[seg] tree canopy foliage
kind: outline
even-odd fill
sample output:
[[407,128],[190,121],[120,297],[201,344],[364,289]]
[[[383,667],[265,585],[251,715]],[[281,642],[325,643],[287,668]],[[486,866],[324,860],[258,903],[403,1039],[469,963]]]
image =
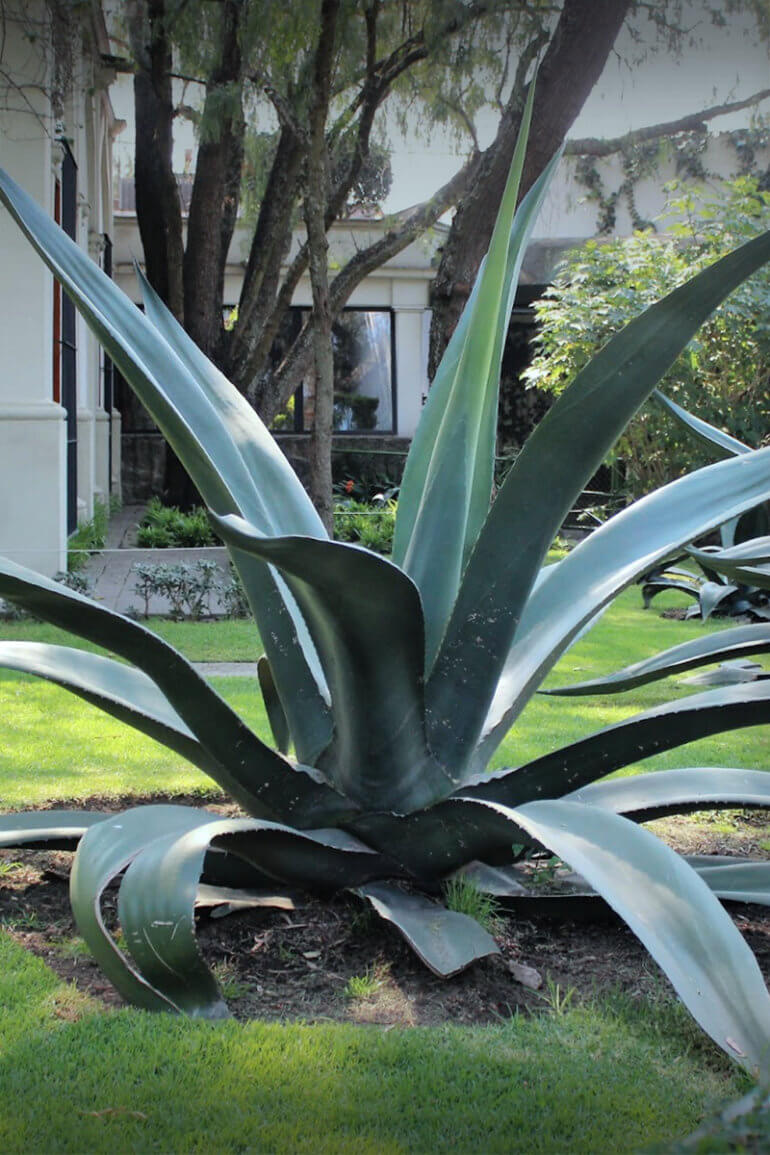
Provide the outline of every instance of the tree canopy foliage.
[[[594,240],[567,255],[555,281],[535,307],[539,328],[534,360],[524,375],[528,384],[558,395],[607,340],[645,307],[685,281],[695,268],[701,269],[770,224],[770,193],[761,190],[755,177],[744,176],[725,183],[721,189],[673,184],[665,214],[666,232],[638,231],[631,239]],[[770,430],[770,273],[766,267],[744,283],[714,314],[664,377],[660,386],[674,401],[755,448],[767,442]],[[629,426],[613,452],[630,494],[642,494],[710,460],[705,449],[700,448],[679,424],[654,403],[649,403]]]

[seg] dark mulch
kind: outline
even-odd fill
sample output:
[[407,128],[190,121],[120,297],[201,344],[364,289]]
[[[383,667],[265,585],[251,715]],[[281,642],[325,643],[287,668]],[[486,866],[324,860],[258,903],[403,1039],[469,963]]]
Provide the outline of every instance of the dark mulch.
[[[197,934],[204,957],[217,971],[234,1015],[241,1019],[327,1019],[404,1025],[490,1022],[565,999],[583,1000],[606,991],[621,991],[633,997],[658,996],[668,982],[633,935],[605,909],[597,921],[587,911],[578,919],[538,912],[534,915],[500,914],[493,929],[502,955],[480,962],[449,981],[437,978],[422,965],[397,932],[350,895],[324,901],[296,894],[294,910],[261,909],[221,918],[200,915]],[[68,879],[72,855],[62,852],[0,851],[0,921],[20,943],[40,956],[61,977],[108,1006],[122,1006],[122,1000],[83,949],[69,908]],[[686,852],[749,853],[757,849],[750,821],[727,841],[706,828],[670,819],[663,832]],[[733,907],[733,916],[756,955],[765,977],[770,979],[770,912],[765,907]],[[532,968],[543,981],[539,991],[523,985],[512,971],[517,965]],[[369,978],[369,993],[351,997],[350,979]],[[91,799],[89,808],[118,809],[115,800]],[[114,909],[115,889],[106,892],[105,913],[108,923]],[[210,796],[205,803],[223,813],[235,810]],[[202,799],[162,799],[200,805]]]

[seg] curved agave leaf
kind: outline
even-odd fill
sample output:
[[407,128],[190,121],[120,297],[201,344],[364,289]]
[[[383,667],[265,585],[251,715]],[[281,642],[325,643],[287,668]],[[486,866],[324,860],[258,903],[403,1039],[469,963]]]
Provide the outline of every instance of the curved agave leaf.
[[74,858],[70,881],[70,901],[78,930],[107,977],[126,998],[137,1005],[152,1010],[171,1010],[178,1009],[160,991],[153,988],[135,971],[104,924],[101,909],[101,897],[107,886],[124,871],[138,854],[155,841],[167,839],[172,833],[178,836],[197,827],[214,823],[218,817],[212,813],[179,806],[159,805],[138,808],[108,818],[90,828],[82,838]]
[[662,577],[650,579],[642,584],[642,591],[643,608],[647,610],[654,598],[661,592],[674,591],[684,593],[698,601],[700,597],[700,590],[695,581],[678,580],[671,578]]
[[217,765],[215,779],[251,813],[289,818],[298,824],[312,825],[333,821],[353,808],[310,769],[297,767],[266,746],[178,652],[145,627],[47,578],[0,558],[0,595],[49,622],[113,651],[147,673]]
[[701,878],[722,901],[753,903],[770,906],[770,863],[748,859],[738,860],[728,860],[716,859],[712,862],[705,856],[701,856],[701,861],[692,864]]
[[770,680],[728,686],[664,704],[607,727],[570,745],[551,752],[520,767],[477,776],[462,788],[462,797],[498,802],[507,806],[516,806],[534,799],[560,797],[570,790],[574,791],[628,764],[711,734],[770,721]]
[[687,813],[699,810],[735,807],[746,808],[770,808],[770,772],[717,767],[700,768],[686,768],[642,774],[590,784],[565,796],[566,800],[587,803],[641,822],[672,814]]
[[531,840],[525,830],[514,831],[508,814],[482,800],[463,796],[441,801],[428,809],[401,816],[390,814],[363,814],[347,824],[352,831],[369,845],[387,855],[414,879],[428,886],[434,885],[469,862],[480,858],[494,866],[509,865],[513,856],[512,844],[530,845]]
[[82,837],[91,826],[106,819],[107,815],[101,812],[60,810],[56,809],[30,812],[15,812],[0,816],[0,848],[67,850],[74,849]]
[[372,810],[412,811],[450,793],[455,785],[430,756],[425,743],[422,683],[424,649],[420,596],[413,582],[398,568],[373,552],[349,544],[302,538],[262,538],[243,519],[211,517],[223,539],[279,567],[305,617],[320,656],[331,689],[335,723],[335,741],[324,769],[346,796]]
[[220,767],[199,742],[153,681],[138,669],[102,656],[64,646],[19,641],[15,642],[0,642],[0,666],[34,675],[67,689],[113,716],[166,745],[208,773],[216,776]]
[[535,88],[534,82],[530,87],[521,129],[489,248],[471,294],[431,385],[423,415],[411,445],[401,485],[393,544],[393,560],[416,582],[423,600],[426,628],[426,670],[430,668],[459,587],[462,570],[486,517],[492,492],[500,369],[504,344],[521,265],[531,231],[561,153],[556,155],[516,209]]
[[770,652],[770,626],[756,625],[735,627],[682,643],[606,676],[574,684],[540,690],[540,694],[564,696],[621,692],[669,676],[683,673],[687,670],[728,658],[737,658],[753,654]]
[[[735,250],[659,301],[613,337],[555,402],[521,451],[502,485],[470,557],[445,636],[425,690],[430,744],[441,763],[459,771],[467,765],[485,728],[485,721],[539,568],[569,509],[639,406],[709,314],[735,287],[770,258],[770,231]],[[648,566],[691,537],[672,533],[664,555],[649,557]],[[724,520],[731,512],[725,509],[715,520]],[[552,578],[542,583],[541,593],[551,585]],[[560,570],[569,563],[569,556],[556,568]],[[534,494],[537,498],[537,514],[533,513]]]
[[[743,585],[764,589],[770,588],[770,557],[765,546],[757,547],[750,541],[735,547],[717,552],[694,549],[689,550],[693,557],[700,565]],[[728,588],[736,590],[738,586],[734,585]],[[768,539],[756,539],[764,542]]]
[[[138,979],[168,1006],[194,1016],[217,1018],[227,1014],[216,981],[197,951],[194,930],[194,911],[204,862],[210,847],[229,851],[273,877],[321,890],[336,890],[345,885],[358,885],[388,869],[385,861],[356,840],[337,831],[300,832],[286,826],[252,819],[210,820],[178,830],[146,842],[138,829],[134,852],[118,893],[118,915],[135,967],[132,974],[124,965],[109,976],[118,988],[132,998]],[[143,807],[120,816],[124,824],[140,825],[156,807]],[[87,863],[94,854],[84,838],[77,856]],[[81,877],[77,884],[83,889],[86,881]]]
[[750,539],[728,548],[716,551],[710,550],[703,550],[690,546],[686,552],[702,565],[707,567],[718,568],[720,572],[730,574],[729,566],[743,567],[770,563],[770,537],[765,536],[757,538]]
[[[197,346],[166,306],[137,265],[136,270],[140,283],[146,316],[172,351],[189,371],[199,390],[211,403],[219,422],[230,438],[230,453],[235,453],[243,462],[256,487],[258,500],[244,492],[239,502],[244,513],[264,534],[277,535],[293,533],[322,538],[328,537],[325,527],[295,472],[256,412],[246,399]],[[205,426],[199,433],[205,437]]]
[[702,584],[700,591],[700,612],[702,620],[705,621],[725,603],[729,603],[730,599],[740,592],[738,586],[716,582],[707,581]]
[[[197,347],[137,267],[146,315],[184,365],[215,410],[251,477],[259,482],[260,503],[256,503],[243,494],[237,495],[240,512],[269,537],[293,532],[326,539],[325,528],[294,471],[252,406]],[[234,565],[239,572],[281,693],[281,709],[289,716],[299,759],[312,764],[331,739],[332,726],[327,705],[328,693],[319,661],[303,620],[291,596],[275,573],[254,557],[236,550],[232,555]]]
[[558,565],[547,567],[524,609],[516,640],[510,650],[485,722],[474,762],[477,769],[483,767],[512,724],[559,657],[571,645],[585,625],[625,587],[682,544],[700,536],[724,518],[739,514],[770,493],[770,450],[765,449],[705,467],[654,492],[619,513],[577,545]]
[[263,654],[257,662],[257,671],[259,683],[268,718],[276,745],[280,752],[284,754],[288,752],[291,741],[291,737],[288,722],[276,689],[269,661]]
[[[176,350],[102,271],[7,174],[0,170],[0,198],[59,281],[166,437],[194,481],[207,505],[219,512],[240,512],[259,524],[273,525],[276,516],[284,527],[325,536],[325,532],[300,483],[266,431],[256,436],[257,415],[247,420],[236,390],[212,366],[199,378],[203,363],[175,333]],[[253,561],[241,575],[251,605],[259,606],[264,637],[275,667],[285,671],[293,688],[302,688],[302,708],[296,710],[298,752],[308,760],[326,746],[331,736],[330,721],[313,674],[311,655],[298,644],[297,629],[270,574],[256,571]],[[151,301],[157,321],[163,318],[156,301]],[[281,515],[271,514],[271,507],[281,508]],[[164,324],[165,333],[172,335],[171,325]],[[287,687],[284,695],[287,705],[291,696]],[[236,567],[244,559],[234,556]]]
[[718,1046],[748,1069],[767,1072],[770,1062],[770,998],[756,960],[731,920],[703,880],[677,854],[644,829],[623,818],[595,807],[568,801],[532,802],[516,809],[510,817],[580,873],[625,920],[669,978],[686,1007]]
[[751,452],[751,448],[744,443],[696,416],[677,404],[656,388],[652,394],[653,398],[673,416],[710,451],[716,458],[736,456]]
[[352,889],[354,893],[369,901],[379,916],[395,925],[412,948],[431,971],[441,977],[449,977],[460,972],[479,959],[500,953],[493,937],[472,918],[464,914],[449,910],[419,894],[410,894],[397,886],[381,882],[373,882]]

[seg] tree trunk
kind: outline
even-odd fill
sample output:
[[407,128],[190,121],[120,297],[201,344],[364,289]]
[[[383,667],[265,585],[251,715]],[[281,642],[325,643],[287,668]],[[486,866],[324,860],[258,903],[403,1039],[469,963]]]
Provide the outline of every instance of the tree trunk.
[[[630,6],[630,0],[593,0],[588,13],[584,0],[565,0],[558,24],[539,70],[529,143],[522,179],[520,197],[531,187],[565,137],[601,73]],[[459,318],[488,245],[519,130],[524,94],[514,90],[502,117],[495,140],[482,155],[476,180],[457,209],[431,292],[432,319],[429,361],[429,370],[432,377]]]
[[[172,51],[166,28],[165,0],[127,0],[126,11],[129,35],[136,68],[134,80],[135,136],[134,171],[137,220],[148,280],[179,321],[183,322],[183,246],[181,205],[172,163],[172,130],[174,114],[171,77]],[[136,500],[162,489],[167,459],[171,452],[144,407],[131,389],[118,387],[123,436],[123,469],[127,492],[133,491]]]
[[172,60],[171,47],[164,28],[165,13],[164,0],[150,0],[146,6],[133,6],[132,43],[138,66],[134,79],[135,120],[135,172],[136,212],[148,280],[179,320],[183,320],[183,292],[182,288],[183,250],[181,206],[172,164],[172,141],[173,109],[171,81]]
[[315,410],[310,450],[310,493],[320,517],[331,535],[333,528],[331,451],[332,447],[334,376],[333,372],[332,315],[329,300],[326,223],[329,182],[325,135],[337,17],[341,0],[321,0],[321,27],[316,58],[306,171],[306,189],[304,201],[304,213],[307,230],[313,305],[312,319],[315,378]]
[[[245,127],[240,88],[242,62],[238,36],[241,6],[233,0],[224,0],[220,59],[208,82],[202,117],[203,138],[199,147],[187,226],[187,241],[183,264],[184,328],[203,352],[211,356],[218,345],[223,325],[222,309],[226,258],[236,221],[243,161]],[[174,452],[168,447],[164,479],[164,497],[168,503],[187,510],[202,502],[197,489]],[[230,107],[222,116],[222,93],[229,90]]]

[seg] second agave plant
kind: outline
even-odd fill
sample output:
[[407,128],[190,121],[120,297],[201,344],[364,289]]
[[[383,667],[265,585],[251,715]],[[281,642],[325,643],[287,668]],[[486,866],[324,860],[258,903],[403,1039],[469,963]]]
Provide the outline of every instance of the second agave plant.
[[[0,562],[0,595],[110,650],[120,661],[64,647],[0,642],[0,664],[57,682],[160,741],[208,773],[242,806],[243,817],[225,820],[205,810],[154,804],[114,815],[57,811],[9,814],[0,821],[0,846],[74,848],[70,898],[80,931],[116,988],[140,1006],[216,1018],[228,1013],[217,982],[195,948],[194,911],[205,887],[275,888],[276,880],[325,893],[347,888],[397,926],[430,968],[446,976],[497,950],[494,939],[470,917],[445,909],[436,897],[446,879],[460,870],[484,886],[526,897],[526,879],[514,861],[513,847],[551,849],[624,917],[669,977],[687,1007],[719,1046],[750,1069],[770,1068],[770,1000],[758,966],[719,900],[737,897],[770,903],[770,869],[765,863],[689,863],[638,824],[657,815],[714,806],[770,806],[770,778],[762,771],[689,767],[615,782],[606,777],[625,763],[714,732],[770,719],[770,684],[739,685],[667,704],[513,768],[487,774],[489,759],[560,656],[623,588],[680,547],[770,496],[770,448],[742,455],[689,475],[621,512],[556,565],[543,564],[563,518],[632,415],[701,323],[734,287],[770,257],[770,235],[759,236],[676,290],[615,336],[556,402],[519,456],[491,505],[499,366],[522,256],[556,159],[516,208],[526,135],[519,140],[487,257],[430,391],[404,474],[391,559],[329,538],[298,480],[252,409],[189,339],[144,280],[142,315],[7,175],[0,176],[2,202],[62,284],[186,466],[230,552],[265,641],[259,681],[275,739],[272,747],[255,734],[177,652],[144,627],[9,561]],[[725,656],[769,649],[770,627],[759,626],[749,640],[731,630],[660,656],[628,677],[645,680]],[[101,895],[118,878],[120,941],[101,919]]]

